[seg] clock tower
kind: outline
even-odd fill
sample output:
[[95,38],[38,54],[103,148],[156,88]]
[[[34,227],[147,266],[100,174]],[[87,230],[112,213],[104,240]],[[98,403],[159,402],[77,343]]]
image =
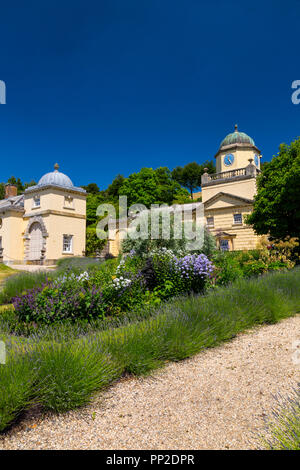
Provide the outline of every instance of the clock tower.
[[238,126],[235,124],[235,131],[227,135],[223,140],[218,151],[215,156],[216,160],[216,172],[219,173],[244,168],[248,165],[250,158],[258,170],[260,170],[260,164],[261,152],[255,145],[253,139],[246,134],[238,131]]
[[218,247],[222,250],[240,250],[256,248],[259,238],[245,221],[246,216],[252,212],[254,199],[256,192],[256,179],[260,172],[260,164],[261,152],[256,146],[253,139],[243,132],[239,132],[236,124],[234,133],[227,135],[223,140],[215,156],[216,160],[216,174],[204,173],[201,178],[202,194],[202,201],[206,218],[207,227],[216,238]]

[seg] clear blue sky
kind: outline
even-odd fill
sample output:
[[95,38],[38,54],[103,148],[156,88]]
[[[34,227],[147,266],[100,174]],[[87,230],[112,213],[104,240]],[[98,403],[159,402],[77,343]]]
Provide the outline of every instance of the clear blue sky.
[[300,107],[291,103],[291,82],[300,78],[299,43],[300,0],[226,1],[222,0],[83,0],[38,0],[1,2],[0,55],[0,79],[7,83],[7,105],[0,105],[1,182],[13,175],[27,181],[37,179],[46,172],[51,171],[55,162],[78,185],[96,182],[103,190],[118,173],[127,175],[145,166],[151,167],[166,166],[170,168],[193,161],[202,162],[213,157],[225,135],[233,130],[237,121],[240,130],[252,136],[267,161],[277,152],[280,142],[288,142],[300,135]]

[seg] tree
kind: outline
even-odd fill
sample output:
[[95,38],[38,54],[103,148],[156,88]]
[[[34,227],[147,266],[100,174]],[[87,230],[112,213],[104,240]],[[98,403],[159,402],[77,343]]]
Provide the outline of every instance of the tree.
[[0,200],[4,199],[5,197],[5,185],[4,183],[0,183]]
[[24,191],[24,187],[20,178],[17,179],[13,176],[7,180],[7,183],[13,185],[17,187],[17,192],[18,194],[22,194]]
[[125,179],[122,185],[119,189],[119,195],[125,195],[128,199],[128,206],[138,203],[144,204],[147,208],[152,204],[162,204],[164,203],[170,205],[176,198],[178,193],[182,194],[181,188],[179,183],[173,179],[170,170],[165,167],[161,167],[155,170],[151,168],[142,168],[140,172],[131,174],[128,178]]
[[106,239],[99,239],[97,236],[95,227],[88,227],[86,231],[86,256],[95,256],[102,251],[107,241]]
[[193,198],[193,194],[195,190],[201,187],[201,177],[205,170],[203,169],[207,168],[208,173],[213,173],[216,171],[214,165],[212,161],[207,161],[201,165],[195,162],[189,163],[183,167],[177,166],[172,172],[172,178],[176,181],[181,185],[189,190],[191,198]]
[[123,175],[118,174],[113,181],[108,187],[106,191],[108,196],[112,198],[117,198],[119,195],[119,191],[125,181],[125,179]]
[[99,192],[99,188],[97,184],[95,183],[91,183],[85,186],[80,186],[84,189],[85,189],[88,194],[98,194]]
[[37,185],[36,181],[32,180],[29,182],[24,183],[24,190],[25,190],[30,187],[33,186]]
[[246,222],[252,225],[256,233],[260,235],[265,234],[273,238],[282,240],[287,236],[299,238],[300,234],[300,138],[292,142],[289,146],[285,144],[280,145],[278,155],[273,158],[263,169],[262,173],[257,179],[257,195],[255,196],[253,212],[247,217]]

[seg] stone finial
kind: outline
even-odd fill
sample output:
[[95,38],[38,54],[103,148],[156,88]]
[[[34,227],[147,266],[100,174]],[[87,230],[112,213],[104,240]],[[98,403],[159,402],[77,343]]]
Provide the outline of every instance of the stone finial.
[[204,168],[204,172],[207,173],[208,172],[208,168]]
[[238,126],[239,125],[235,124],[235,132],[238,132]]
[[58,163],[55,163],[54,167],[55,171],[58,171],[59,167]]
[[253,158],[249,158],[248,160],[251,165],[253,161]]

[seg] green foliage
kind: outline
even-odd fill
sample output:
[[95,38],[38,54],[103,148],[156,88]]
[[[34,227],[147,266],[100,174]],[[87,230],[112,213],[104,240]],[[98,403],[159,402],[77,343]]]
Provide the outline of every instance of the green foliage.
[[292,142],[289,146],[285,144],[280,145],[279,154],[272,159],[263,169],[262,173],[257,179],[257,185],[258,189],[255,198],[253,212],[247,217],[246,222],[252,225],[257,234],[267,234],[276,239],[283,239],[287,236],[295,237],[299,238],[300,216],[300,138]]
[[100,254],[104,247],[108,240],[104,239],[99,239],[96,232],[96,228],[92,227],[87,227],[86,234],[86,256],[95,256],[99,253]]
[[[129,237],[124,239],[122,243],[122,249],[123,253],[128,253],[133,250],[137,256],[144,256],[148,253],[153,250],[164,248],[172,250],[175,255],[181,255],[187,253],[187,245],[188,241],[182,233],[182,238],[177,238],[174,232],[174,218],[171,214],[170,221],[170,234],[168,239],[162,236],[162,218],[160,218],[159,229],[159,238],[151,238],[151,220],[148,224],[148,237],[145,239],[139,238],[135,239]],[[203,253],[208,256],[211,256],[216,250],[216,244],[214,236],[205,227],[204,232],[204,240],[202,248],[199,250],[195,250],[196,253]]]
[[108,187],[106,191],[109,198],[112,198],[113,200],[117,200],[118,196],[123,194],[121,192],[120,194],[120,189],[124,183],[125,182],[125,178],[121,175],[119,173],[113,181]]
[[287,238],[288,240],[276,242],[271,245],[268,240],[262,238],[259,245],[259,249],[255,250],[232,252],[215,252],[212,259],[216,268],[214,273],[213,284],[218,285],[225,285],[238,279],[244,277],[249,277],[261,275],[270,271],[290,269],[295,266],[295,260],[293,260],[293,252],[298,243],[296,239]]
[[91,183],[85,186],[80,186],[84,189],[85,189],[88,194],[98,194],[100,190],[99,189],[98,185],[95,183]]
[[49,272],[47,273],[40,271],[36,272],[24,272],[13,275],[7,278],[0,293],[0,304],[9,303],[13,297],[20,294],[25,291],[34,287],[39,286],[56,276],[56,272]]
[[165,167],[161,167],[154,170],[151,168],[142,168],[139,173],[134,173],[127,177],[119,189],[119,195],[127,196],[128,200],[128,208],[133,204],[141,203],[148,207],[152,204],[166,204],[171,205],[179,193],[182,197],[182,193],[179,183],[174,180],[169,169]]
[[20,413],[27,409],[33,402],[33,389],[37,376],[37,371],[36,366],[31,363],[26,356],[25,357],[17,347],[16,350],[10,352],[8,360],[6,364],[0,364],[0,431],[4,429],[9,425],[13,423]]
[[300,450],[300,383],[293,391],[289,398],[277,397],[277,406],[273,411],[273,418],[269,419],[266,432],[267,436],[265,436],[260,439],[263,445],[263,447],[269,450]]
[[101,389],[119,376],[122,371],[115,361],[111,360],[108,354],[104,354],[95,340],[92,347],[88,343],[74,344],[65,343],[61,344],[52,344],[42,347],[38,347],[33,358],[39,373],[36,387],[38,391],[38,396],[39,402],[46,410],[50,410],[56,412],[64,412],[86,404],[89,402],[92,395],[95,391]]
[[5,197],[5,185],[4,183],[0,183],[0,200],[4,199]]
[[194,162],[188,164],[183,167],[178,166],[172,171],[172,175],[173,179],[186,188],[190,191],[191,198],[193,198],[193,193],[196,189],[201,187],[201,177],[204,172],[204,168],[208,168],[208,173],[215,173],[216,169],[213,161],[206,161],[204,164],[200,165],[198,163]]
[[[50,342],[45,340],[49,338],[48,328],[28,337],[9,343],[7,364],[0,367],[0,430],[4,430],[25,409],[31,404],[41,403],[44,408],[59,412],[69,410],[87,403],[96,390],[100,390],[112,381],[121,376],[124,371],[138,375],[145,374],[171,360],[176,361],[189,357],[208,347],[212,347],[232,338],[239,332],[258,324],[273,323],[300,311],[300,269],[295,269],[287,272],[273,273],[254,279],[238,280],[229,287],[213,290],[206,296],[189,296],[160,305],[158,309],[140,312],[134,316],[129,315],[123,325],[119,327],[113,326],[92,331],[79,331],[76,324],[67,328],[64,324],[58,327]],[[281,436],[279,441],[292,449],[299,440],[299,402],[296,420],[285,420],[284,440]],[[0,335],[2,332],[2,323],[0,318]],[[278,438],[273,448],[277,448]],[[298,436],[298,441],[293,437]]]

